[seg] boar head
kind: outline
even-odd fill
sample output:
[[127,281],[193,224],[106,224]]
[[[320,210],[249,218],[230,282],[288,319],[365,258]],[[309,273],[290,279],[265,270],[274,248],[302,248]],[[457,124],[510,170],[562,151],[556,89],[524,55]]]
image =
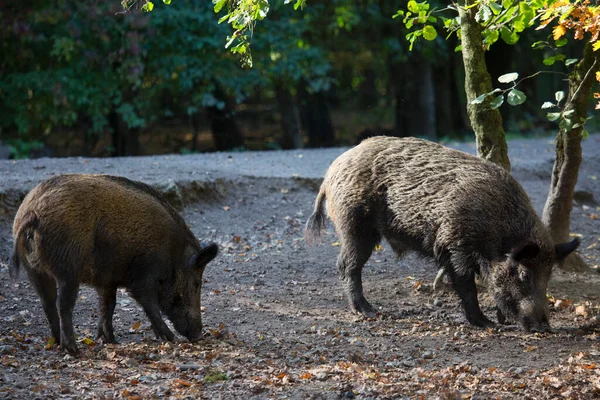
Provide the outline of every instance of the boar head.
[[544,250],[537,243],[527,242],[516,248],[509,255],[506,260],[493,268],[492,277],[492,291],[497,307],[499,323],[503,323],[506,318],[519,322],[526,331],[543,332],[550,330],[548,304],[546,296],[547,287],[553,267],[564,260],[568,255],[578,247],[579,243],[578,238],[570,242],[556,245],[550,249]]

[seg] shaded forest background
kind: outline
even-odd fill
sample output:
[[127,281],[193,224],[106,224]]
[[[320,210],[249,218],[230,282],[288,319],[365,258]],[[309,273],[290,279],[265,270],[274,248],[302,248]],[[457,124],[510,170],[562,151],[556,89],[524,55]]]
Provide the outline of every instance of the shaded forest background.
[[[257,25],[252,44],[253,68],[241,68],[239,60],[225,48],[225,39],[231,32],[226,24],[219,25],[210,0],[179,0],[167,6],[157,1],[152,13],[124,12],[120,1],[12,0],[0,4],[0,141],[9,146],[12,158],[43,156],[114,156],[224,150],[269,149],[350,145],[369,135],[419,136],[437,140],[472,138],[466,111],[462,60],[455,37],[420,43],[409,53],[402,22],[391,18],[407,1],[384,1],[314,0],[306,9],[296,11],[281,0],[272,1],[268,18]],[[554,134],[558,128],[548,121],[540,105],[565,88],[564,75],[549,73],[524,81],[519,87],[529,98],[521,107],[500,107],[508,135]],[[533,42],[547,39],[548,32],[528,30],[513,47],[498,41],[485,56],[495,86],[499,75],[515,71],[525,77],[540,70],[565,72],[562,62],[547,68],[541,61],[549,54],[530,48]],[[576,57],[582,52],[576,43],[567,49]]]

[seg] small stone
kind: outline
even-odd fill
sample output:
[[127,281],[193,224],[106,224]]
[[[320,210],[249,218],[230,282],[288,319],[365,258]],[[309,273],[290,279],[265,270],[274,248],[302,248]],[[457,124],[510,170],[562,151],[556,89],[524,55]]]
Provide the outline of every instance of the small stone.
[[433,304],[435,307],[439,307],[443,304],[441,300],[442,299],[436,298],[435,298],[433,302]]
[[411,368],[415,366],[415,362],[411,360],[404,360],[400,363],[406,367],[410,367]]
[[15,352],[15,348],[13,346],[7,345],[2,345],[4,346],[0,346],[0,355],[4,355],[11,354]]
[[127,358],[124,362],[125,365],[130,368],[134,368],[139,366],[139,362],[133,358]]
[[161,357],[157,354],[155,353],[151,353],[148,355],[148,359],[153,360],[151,361],[155,361],[159,359]]
[[203,365],[199,364],[177,364],[176,366],[180,371],[184,371],[201,369]]
[[320,371],[315,374],[316,379],[322,381],[326,380],[328,377],[328,373],[324,371]]
[[427,351],[423,353],[422,358],[425,359],[432,359],[433,357],[433,352],[429,351]]
[[69,361],[74,359],[74,357],[69,354],[66,354],[63,358],[64,361]]
[[351,399],[355,398],[355,393],[354,395],[353,391],[346,391],[343,396],[344,398]]

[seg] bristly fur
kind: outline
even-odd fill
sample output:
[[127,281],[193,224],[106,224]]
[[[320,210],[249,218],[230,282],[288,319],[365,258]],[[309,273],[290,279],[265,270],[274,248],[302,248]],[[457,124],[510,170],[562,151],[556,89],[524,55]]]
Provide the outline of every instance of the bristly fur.
[[[553,265],[577,247],[577,242],[555,246],[548,231],[536,214],[526,193],[510,173],[497,165],[469,154],[418,138],[397,138],[380,136],[368,139],[338,157],[328,169],[315,202],[313,213],[306,223],[305,239],[308,244],[315,242],[325,223],[324,203],[326,198],[327,214],[332,221],[341,243],[337,264],[351,308],[369,318],[376,316],[377,310],[368,303],[363,294],[361,273],[375,246],[384,238],[398,257],[410,250],[431,258],[449,274],[462,302],[469,322],[479,326],[491,326],[491,321],[480,311],[474,278],[481,271],[492,270],[492,285],[498,307],[507,309],[515,305],[513,313],[527,329],[544,329],[547,324],[546,289]],[[506,258],[513,249],[524,249],[513,259]]]
[[9,267],[9,273],[11,280],[16,281],[19,275],[21,263],[27,263],[27,258],[22,256],[25,252],[25,246],[29,236],[33,236],[28,233],[36,229],[39,225],[39,219],[35,213],[28,213],[23,219],[18,231],[15,236],[14,241],[13,250]]

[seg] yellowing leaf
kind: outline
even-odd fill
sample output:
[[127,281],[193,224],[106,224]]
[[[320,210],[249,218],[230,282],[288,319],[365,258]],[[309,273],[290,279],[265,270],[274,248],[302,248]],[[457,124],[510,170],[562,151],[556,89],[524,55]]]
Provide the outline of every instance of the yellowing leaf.
[[313,376],[308,372],[307,372],[304,374],[300,375],[300,378],[303,379],[309,379]]
[[92,346],[96,344],[94,340],[90,338],[86,337],[81,342],[86,345],[88,346]]
[[557,25],[553,30],[553,39],[556,41],[566,33],[566,29],[565,27],[561,25]]
[[379,244],[380,245],[376,245],[374,248],[375,251],[379,251],[383,250],[383,246]]
[[334,242],[330,245],[334,247],[340,246],[340,242],[336,242],[338,241]]
[[50,337],[45,346],[45,350],[50,350],[56,343],[56,341],[54,337]]
[[141,322],[140,321],[136,321],[132,326],[133,331],[134,330],[138,330],[140,327],[141,326]]
[[526,352],[531,352],[537,350],[538,347],[536,346],[529,346],[523,351]]
[[192,386],[192,383],[189,381],[182,379],[176,379],[172,381],[172,384],[176,387],[188,387]]
[[594,369],[596,366],[596,364],[584,364],[581,366],[585,369]]

